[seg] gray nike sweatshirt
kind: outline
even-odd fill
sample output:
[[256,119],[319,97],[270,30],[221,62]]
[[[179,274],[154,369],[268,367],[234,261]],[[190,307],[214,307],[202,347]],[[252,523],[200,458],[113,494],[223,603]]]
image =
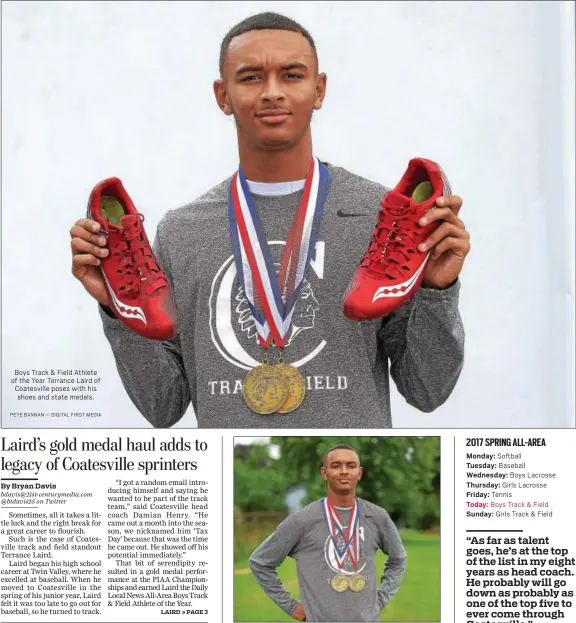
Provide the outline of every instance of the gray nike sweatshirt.
[[[301,510],[291,514],[279,525],[275,531],[256,548],[249,560],[250,567],[255,577],[266,593],[284,612],[291,615],[298,602],[285,588],[276,570],[287,556],[296,560],[298,584],[307,621],[351,622],[360,621],[378,621],[381,611],[399,590],[407,563],[407,556],[397,529],[385,510],[358,497],[360,516],[359,526],[360,536],[360,557],[356,567],[347,556],[341,569],[338,564],[335,549],[320,501],[315,501]],[[336,592],[330,587],[331,578],[340,573],[350,575],[360,573],[366,580],[365,588],[359,592],[350,591]],[[388,555],[383,575],[377,580],[380,570],[376,569],[376,556],[379,549]],[[351,510],[338,510],[343,527],[347,528]],[[338,551],[343,552],[345,544],[340,535],[337,540]]]
[[[385,319],[357,323],[344,317],[342,299],[372,234],[385,187],[327,163],[332,180],[311,266],[294,312],[284,356],[287,363],[296,365],[306,378],[307,397],[296,412],[261,416],[248,409],[242,397],[242,380],[263,358],[244,291],[238,281],[229,232],[227,203],[230,177],[187,206],[169,211],[159,223],[153,248],[171,283],[179,317],[179,333],[173,341],[160,343],[135,334],[103,308],[99,308],[105,334],[110,344],[123,385],[137,409],[156,427],[169,427],[179,420],[192,402],[199,428],[391,428],[389,374],[407,402],[421,411],[431,412],[448,399],[463,367],[464,331],[458,308],[460,281],[446,290],[420,289],[411,301]],[[277,271],[280,264],[284,245],[303,191],[280,196],[253,195]]]

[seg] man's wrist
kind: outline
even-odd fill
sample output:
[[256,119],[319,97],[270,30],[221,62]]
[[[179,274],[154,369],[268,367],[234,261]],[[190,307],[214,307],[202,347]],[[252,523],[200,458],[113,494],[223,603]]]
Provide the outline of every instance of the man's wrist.
[[423,282],[422,284],[422,288],[426,290],[430,290],[441,291],[447,290],[451,288],[457,283],[459,278],[457,277],[455,280],[448,284],[443,286],[430,283]]
[[424,285],[419,289],[418,294],[422,298],[430,300],[439,300],[450,299],[459,292],[461,283],[459,278],[458,278],[445,288],[431,287],[433,286],[424,287]]

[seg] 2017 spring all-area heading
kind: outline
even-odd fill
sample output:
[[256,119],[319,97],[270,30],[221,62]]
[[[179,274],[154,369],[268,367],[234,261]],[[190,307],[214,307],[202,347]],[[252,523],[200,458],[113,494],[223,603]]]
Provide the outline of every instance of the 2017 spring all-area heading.
[[474,446],[478,447],[483,446],[487,447],[496,446],[546,446],[546,442],[545,438],[466,438],[466,446]]

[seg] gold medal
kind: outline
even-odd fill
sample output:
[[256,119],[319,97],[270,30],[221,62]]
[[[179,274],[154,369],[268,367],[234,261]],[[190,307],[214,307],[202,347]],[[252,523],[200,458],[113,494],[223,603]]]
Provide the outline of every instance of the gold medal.
[[284,403],[288,394],[288,383],[286,378],[280,370],[274,366],[264,363],[250,370],[243,382],[243,396],[246,403],[254,412],[264,415],[276,412]]
[[358,592],[362,591],[366,585],[366,581],[363,575],[356,574],[351,576],[349,580],[349,587],[351,591]]
[[[282,348],[287,344],[296,305],[310,290],[306,276],[313,262],[309,250],[315,247],[323,214],[324,206],[332,179],[327,167],[314,155],[309,164],[303,196],[287,235],[278,270],[272,254],[246,179],[241,167],[230,181],[228,197],[228,210],[229,228],[238,283],[242,290],[242,302],[253,321],[259,344],[263,349],[268,349],[273,341]],[[242,385],[244,399],[249,408],[260,414],[268,414],[277,412],[288,413],[298,408],[305,398],[305,383],[301,374],[293,369],[289,371],[290,383],[278,368],[273,375],[267,361],[263,361],[265,368],[259,366],[247,376]]]
[[274,366],[281,371],[287,380],[288,388],[287,396],[285,401],[278,412],[283,414],[291,412],[297,409],[302,403],[305,397],[306,389],[306,382],[304,377],[298,368],[285,363],[282,359]]
[[334,591],[338,592],[342,592],[346,591],[349,586],[349,580],[347,576],[343,574],[339,574],[332,577],[331,582],[331,587]]

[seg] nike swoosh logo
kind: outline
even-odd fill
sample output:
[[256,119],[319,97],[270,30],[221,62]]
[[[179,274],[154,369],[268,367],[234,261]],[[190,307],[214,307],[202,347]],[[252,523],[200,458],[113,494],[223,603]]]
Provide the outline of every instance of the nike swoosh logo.
[[368,214],[364,213],[349,213],[343,212],[340,208],[337,212],[337,216],[342,217],[352,217],[369,216]]

